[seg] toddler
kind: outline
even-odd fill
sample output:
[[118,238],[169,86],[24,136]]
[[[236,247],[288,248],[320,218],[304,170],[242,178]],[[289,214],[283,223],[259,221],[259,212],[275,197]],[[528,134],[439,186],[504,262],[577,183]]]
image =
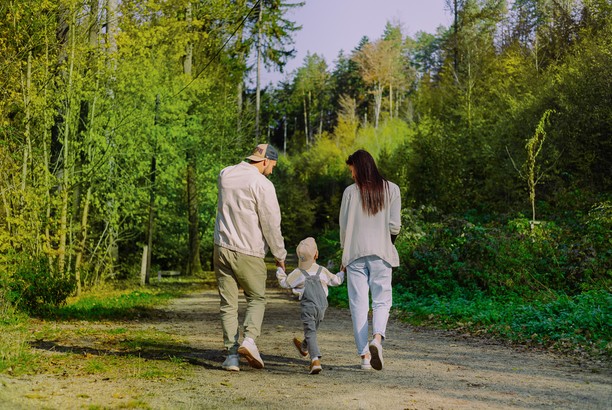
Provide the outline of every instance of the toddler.
[[318,250],[314,238],[308,237],[300,242],[296,250],[298,261],[298,268],[294,270],[288,275],[279,267],[276,272],[279,285],[284,288],[291,289],[299,298],[301,306],[301,318],[304,330],[304,341],[294,338],[293,342],[298,351],[303,357],[310,355],[311,362],[309,374],[319,374],[322,370],[320,359],[321,355],[317,341],[317,331],[328,306],[328,286],[337,286],[343,284],[345,272],[341,271],[334,275],[327,269],[317,264]]

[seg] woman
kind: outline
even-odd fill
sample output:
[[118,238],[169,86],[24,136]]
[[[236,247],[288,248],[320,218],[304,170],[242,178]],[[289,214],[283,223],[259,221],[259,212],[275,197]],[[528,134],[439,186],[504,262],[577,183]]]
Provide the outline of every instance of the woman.
[[[393,243],[401,228],[401,201],[399,187],[381,176],[372,156],[366,150],[359,150],[348,157],[346,162],[355,183],[346,188],[343,194],[339,218],[341,247],[343,248],[342,264],[346,267],[350,308],[357,351],[361,358],[361,368],[381,370],[383,366],[382,343],[385,338],[386,327],[392,302],[392,267],[399,267],[399,257]],[[372,340],[368,345],[368,316],[370,291],[372,299]]]

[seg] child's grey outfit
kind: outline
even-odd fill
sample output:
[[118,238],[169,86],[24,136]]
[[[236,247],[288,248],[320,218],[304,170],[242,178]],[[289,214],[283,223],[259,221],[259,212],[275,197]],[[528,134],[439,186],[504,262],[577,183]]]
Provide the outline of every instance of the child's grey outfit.
[[340,286],[344,281],[345,274],[342,271],[334,274],[327,269],[315,263],[305,271],[298,268],[294,270],[288,275],[280,268],[277,269],[276,275],[280,286],[284,288],[291,289],[299,297],[301,306],[301,319],[303,323],[304,333],[304,339],[302,343],[302,348],[308,350],[311,359],[315,359],[321,356],[317,340],[317,331],[326,311],[328,304],[327,298],[329,286]]
[[305,344],[312,359],[321,356],[317,340],[317,331],[321,322],[324,318],[324,315],[328,305],[327,297],[323,288],[320,277],[322,268],[320,265],[316,275],[308,275],[305,270],[300,269],[305,278],[304,289],[301,301],[301,319],[303,323]]

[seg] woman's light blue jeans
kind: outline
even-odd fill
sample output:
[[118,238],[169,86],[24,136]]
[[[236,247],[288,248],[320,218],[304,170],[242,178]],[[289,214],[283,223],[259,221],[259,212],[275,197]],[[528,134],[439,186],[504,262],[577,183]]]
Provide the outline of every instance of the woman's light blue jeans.
[[388,263],[376,256],[366,256],[351,262],[347,267],[347,283],[350,308],[357,351],[360,356],[369,353],[368,342],[368,331],[369,293],[371,293],[372,303],[372,335],[379,334],[384,338],[390,310],[392,303],[392,268]]

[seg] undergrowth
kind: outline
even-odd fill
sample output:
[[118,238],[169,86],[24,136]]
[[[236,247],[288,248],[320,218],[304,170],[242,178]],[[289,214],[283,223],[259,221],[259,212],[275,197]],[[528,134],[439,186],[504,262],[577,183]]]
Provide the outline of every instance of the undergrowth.
[[[464,216],[441,215],[434,207],[422,207],[416,210],[404,209],[402,217],[402,230],[396,242],[402,265],[393,270],[394,310],[405,320],[416,325],[425,325],[469,331],[475,334],[486,334],[520,343],[544,346],[562,351],[578,351],[612,357],[612,203],[608,201],[595,206],[587,213],[566,214],[559,218],[533,224],[525,217],[495,217],[470,213]],[[328,232],[322,254],[326,251],[339,266],[337,237],[338,232]],[[348,307],[346,287],[330,288],[330,301],[339,306]]]

